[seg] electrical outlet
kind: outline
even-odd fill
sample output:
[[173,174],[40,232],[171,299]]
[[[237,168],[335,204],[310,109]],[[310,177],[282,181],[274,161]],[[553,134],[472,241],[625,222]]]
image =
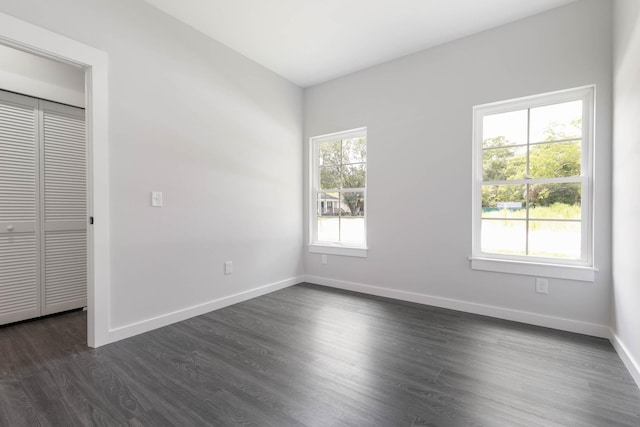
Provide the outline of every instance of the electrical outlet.
[[536,278],[535,281],[535,289],[536,293],[544,294],[548,294],[548,279],[544,278]]
[[325,254],[324,253],[321,257],[321,262],[323,265],[327,265],[328,261],[327,259],[327,255]]
[[224,264],[224,271],[226,275],[232,274],[233,272],[233,265],[232,261],[226,261]]

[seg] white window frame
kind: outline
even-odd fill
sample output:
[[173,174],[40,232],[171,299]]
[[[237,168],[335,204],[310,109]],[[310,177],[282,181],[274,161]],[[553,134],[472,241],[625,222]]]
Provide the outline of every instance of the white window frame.
[[[472,207],[473,223],[471,269],[585,281],[595,281],[595,271],[593,256],[593,174],[594,128],[595,85],[587,86],[476,106],[473,109],[473,209]],[[577,100],[583,101],[581,161],[581,175],[579,179],[581,186],[581,260],[574,260],[490,253],[482,252],[481,247],[482,183],[483,121],[484,116],[538,107]],[[510,184],[524,184],[531,183],[531,179],[504,181]],[[562,182],[563,178],[556,178],[557,182]]]
[[367,257],[367,228],[368,206],[367,191],[368,163],[369,154],[367,149],[367,155],[365,177],[365,185],[364,189],[360,188],[354,189],[342,189],[335,191],[340,193],[354,191],[363,191],[364,195],[365,204],[364,227],[365,231],[364,242],[362,245],[351,245],[340,242],[333,242],[317,241],[318,229],[317,200],[318,194],[327,190],[320,190],[319,185],[319,145],[324,142],[337,141],[347,139],[364,137],[368,144],[366,127],[317,136],[310,138],[309,163],[309,169],[310,173],[309,180],[310,184],[309,199],[309,241],[308,248],[309,252],[324,254],[363,257]]

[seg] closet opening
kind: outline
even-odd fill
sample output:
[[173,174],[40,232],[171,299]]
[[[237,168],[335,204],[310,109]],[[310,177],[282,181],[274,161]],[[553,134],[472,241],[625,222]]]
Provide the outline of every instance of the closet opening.
[[92,234],[90,228],[91,206],[90,163],[85,106],[85,69],[80,67],[0,44],[0,325],[86,308],[89,304],[87,296],[91,279]]

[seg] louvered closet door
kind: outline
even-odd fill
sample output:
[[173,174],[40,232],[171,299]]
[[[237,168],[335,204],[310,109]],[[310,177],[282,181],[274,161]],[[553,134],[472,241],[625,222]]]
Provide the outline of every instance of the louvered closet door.
[[6,92],[0,91],[0,324],[32,318],[40,314],[39,296],[38,223],[37,197],[38,169],[37,100]]
[[87,258],[86,151],[84,110],[40,100],[42,119],[41,123],[42,143],[42,169],[41,186],[43,190],[41,196],[44,218],[44,233],[42,251],[44,284],[42,292],[43,315],[86,306],[87,274]]

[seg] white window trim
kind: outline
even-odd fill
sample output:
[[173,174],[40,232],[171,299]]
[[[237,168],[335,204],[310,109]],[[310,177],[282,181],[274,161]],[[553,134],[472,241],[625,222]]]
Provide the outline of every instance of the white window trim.
[[[367,189],[368,167],[365,176],[365,186],[364,190],[365,208],[364,224],[365,232],[365,240],[363,245],[352,245],[336,242],[322,242],[316,240],[317,232],[317,195],[320,191],[318,187],[319,182],[318,171],[316,164],[318,160],[318,145],[323,142],[362,137],[364,136],[368,145],[367,132],[367,128],[363,127],[345,131],[322,135],[310,138],[309,161],[309,240],[308,249],[310,253],[316,253],[334,255],[360,257],[367,257],[368,252],[367,241],[367,219],[368,215],[366,210],[368,206]],[[367,167],[368,163],[369,154],[367,149]]]
[[[476,106],[473,109],[473,163],[472,186],[473,190],[472,203],[473,222],[471,268],[477,270],[547,277],[591,282],[595,281],[595,274],[598,270],[594,267],[593,250],[593,175],[595,85],[582,87],[510,100]],[[582,204],[581,215],[582,237],[581,260],[568,260],[487,253],[481,252],[481,210],[482,198],[481,194],[482,180],[482,118],[487,115],[575,100],[583,100],[582,147],[582,174],[580,178],[582,185]]]

